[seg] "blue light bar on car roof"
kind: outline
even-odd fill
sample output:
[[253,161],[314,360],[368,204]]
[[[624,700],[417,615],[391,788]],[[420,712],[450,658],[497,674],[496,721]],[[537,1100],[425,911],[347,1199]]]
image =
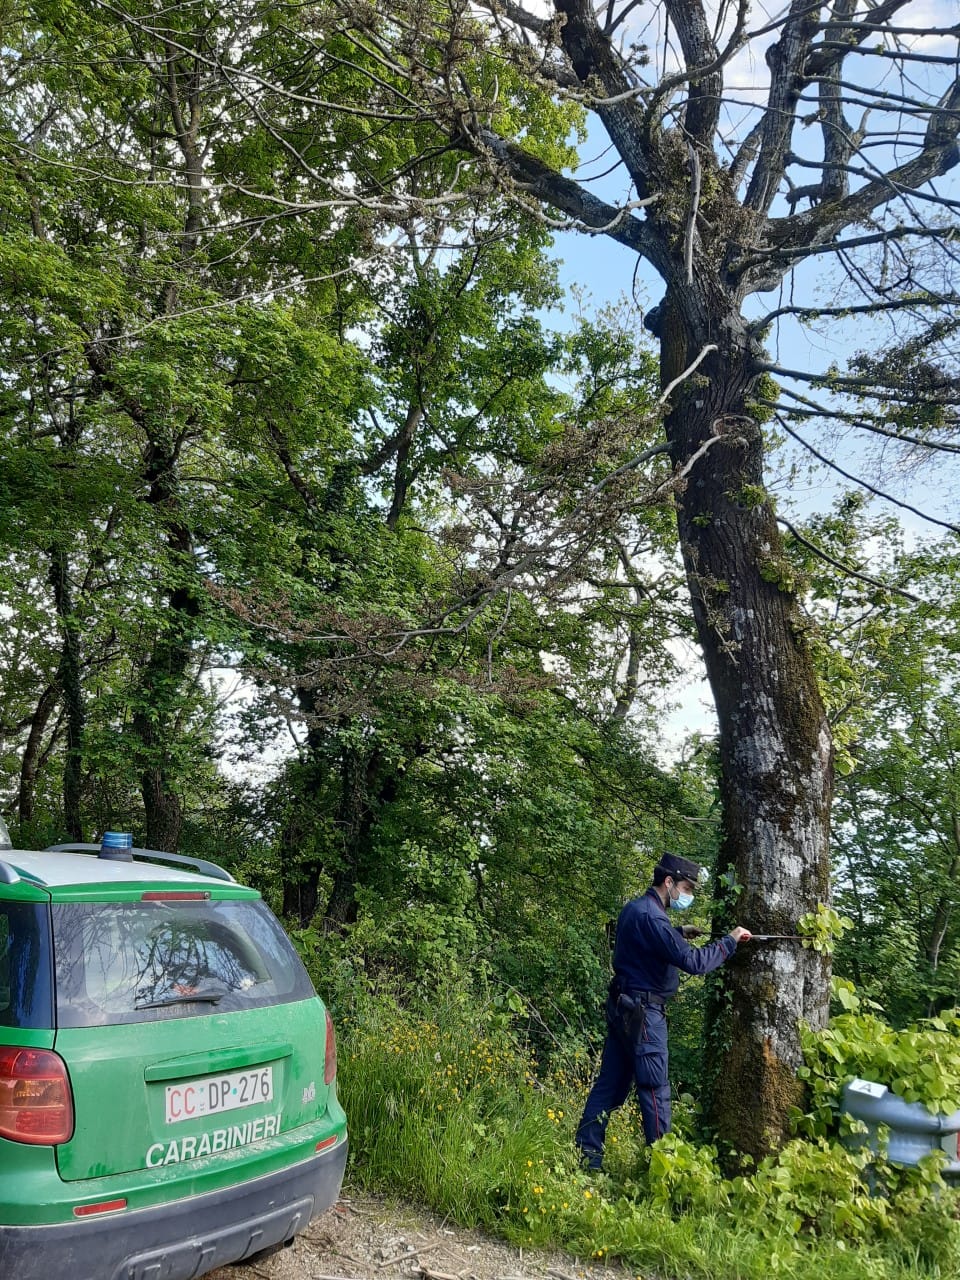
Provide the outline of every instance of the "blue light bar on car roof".
[[103,835],[100,850],[99,857],[104,859],[118,861],[133,862],[132,843],[132,833],[107,831]]

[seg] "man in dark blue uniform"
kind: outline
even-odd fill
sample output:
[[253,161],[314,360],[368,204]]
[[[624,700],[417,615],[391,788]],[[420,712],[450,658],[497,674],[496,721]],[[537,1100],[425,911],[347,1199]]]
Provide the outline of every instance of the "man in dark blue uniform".
[[752,936],[740,925],[716,941],[695,949],[686,940],[702,932],[693,926],[672,926],[668,910],[689,908],[702,870],[696,862],[671,854],[661,857],[645,895],[626,904],[618,919],[613,961],[614,974],[606,1004],[607,1033],[599,1073],[589,1095],[575,1138],[585,1165],[598,1170],[602,1164],[606,1128],[611,1112],[626,1101],[632,1085],[636,1087],[646,1139],[651,1143],[670,1130],[671,1114],[665,1005],[679,987],[679,970],[700,976],[720,967],[734,952],[739,942]]

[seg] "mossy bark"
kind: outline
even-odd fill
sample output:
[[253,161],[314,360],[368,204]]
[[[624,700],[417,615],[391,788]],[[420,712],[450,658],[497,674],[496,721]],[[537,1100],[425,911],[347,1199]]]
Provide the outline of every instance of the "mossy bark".
[[[687,471],[677,501],[678,528],[696,623],[719,718],[723,823],[721,863],[732,870],[740,891],[733,909],[736,922],[761,933],[795,933],[799,915],[829,898],[829,821],[832,779],[831,737],[811,657],[804,642],[804,619],[785,569],[774,509],[763,495],[762,429],[749,411],[759,361],[737,310],[722,310],[722,298],[688,284],[669,291],[658,320],[664,384],[686,369],[708,343],[717,346],[673,397],[666,428],[675,466]],[[798,1101],[799,1019],[822,1024],[828,1007],[829,970],[824,958],[793,943],[742,946],[723,977],[731,998],[714,1003],[714,1023],[708,1030],[717,1085],[708,1101],[710,1119],[722,1141],[759,1156],[781,1143],[788,1131],[788,1109]]]

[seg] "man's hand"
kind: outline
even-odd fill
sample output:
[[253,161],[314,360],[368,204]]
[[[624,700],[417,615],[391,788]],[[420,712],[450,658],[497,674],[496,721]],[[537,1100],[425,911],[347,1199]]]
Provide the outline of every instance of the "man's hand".
[[682,925],[681,932],[684,939],[688,940],[702,936],[705,931],[698,926],[690,925]]
[[738,925],[733,928],[730,932],[731,935],[737,943],[750,940],[752,936],[750,931]]

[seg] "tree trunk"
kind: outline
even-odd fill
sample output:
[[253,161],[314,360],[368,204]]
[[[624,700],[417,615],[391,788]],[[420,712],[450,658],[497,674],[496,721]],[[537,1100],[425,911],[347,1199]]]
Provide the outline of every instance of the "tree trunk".
[[[731,868],[741,889],[735,903],[735,921],[762,933],[795,933],[799,915],[829,898],[829,821],[832,781],[831,737],[771,504],[763,489],[761,429],[750,409],[754,361],[743,320],[691,285],[670,290],[657,322],[662,348],[662,378],[665,386],[691,364],[708,342],[719,346],[673,396],[666,428],[674,464],[687,473],[677,503],[679,533],[696,623],[719,719],[723,822],[720,866]],[[829,997],[829,964],[820,954],[790,944],[742,946],[724,973],[733,1000],[717,1002],[722,1012],[708,1032],[717,1080],[709,1108],[721,1139],[757,1156],[780,1144],[788,1132],[788,1108],[800,1099],[798,1015],[815,1026],[825,1022]]]
[[325,874],[331,877],[331,886],[324,905],[324,917],[337,927],[354,922],[357,914],[357,885],[364,882],[369,865],[368,855],[375,809],[382,800],[395,789],[391,779],[387,779],[377,794],[371,794],[379,765],[379,754],[345,744],[341,749],[339,788],[335,816],[337,836],[335,849],[325,858],[301,858],[300,852],[304,844],[310,842],[314,834],[310,817],[329,765],[314,747],[313,758],[302,772],[302,801],[293,805],[282,832],[280,841],[283,852],[283,912],[306,927],[321,908],[320,883]]
[[[166,738],[175,736],[176,713],[182,702],[184,678],[193,655],[197,620],[200,610],[198,595],[191,587],[179,587],[167,592],[165,600],[166,627],[157,638],[147,664],[141,675],[137,692],[138,709],[132,718],[132,729],[137,741],[136,752],[140,768],[141,791],[144,807],[145,841],[146,847],[175,852],[179,844],[183,820],[182,803],[169,770],[170,745]],[[189,537],[182,531],[187,546],[181,546],[178,531],[170,533],[170,540],[175,546],[174,560],[188,567],[183,572],[192,572],[194,568],[189,550]]]
[[183,705],[184,679],[196,652],[202,594],[191,529],[181,512],[178,468],[181,449],[190,435],[190,427],[180,427],[180,435],[168,435],[169,426],[151,424],[139,405],[130,403],[127,408],[148,434],[143,457],[143,477],[148,485],[147,501],[162,520],[169,581],[162,591],[156,636],[136,690],[136,708],[132,721],[145,815],[145,842],[148,847],[174,852],[179,844],[183,820],[182,803],[171,771],[177,716]]
[[81,841],[83,836],[81,808],[82,792],[82,753],[85,722],[85,710],[81,671],[79,627],[74,612],[67,553],[61,546],[53,546],[50,555],[49,580],[53,589],[56,609],[63,633],[63,646],[56,679],[63,700],[66,726],[66,746],[63,771],[64,828],[72,840]]
[[[296,919],[301,927],[308,926],[320,909],[320,882],[325,870],[324,860],[320,855],[306,856],[305,851],[318,849],[318,810],[324,803],[329,765],[324,753],[324,731],[314,723],[308,730],[305,755],[301,760],[288,766],[286,774],[292,793],[280,832],[282,908],[283,917]],[[315,690],[301,688],[298,693],[300,705],[306,715],[316,714]]]
[[383,771],[383,756],[377,747],[367,750],[345,745],[343,752],[341,772],[341,793],[337,819],[342,841],[342,859],[333,877],[333,883],[326,910],[327,917],[339,924],[355,922],[357,915],[357,888],[369,882],[373,867],[371,848],[374,824],[381,807],[395,799],[398,787],[397,775],[393,770]]
[[282,882],[282,913],[284,918],[296,919],[301,928],[308,926],[317,913],[319,906],[319,881],[324,869],[322,863],[314,860],[303,862],[297,862],[296,827],[289,823],[285,828],[280,843],[283,857]]
[[[938,883],[944,891],[939,894],[936,901],[926,951],[928,961],[932,972],[936,973],[939,966],[939,959],[950,921],[955,897],[957,880],[960,875],[960,815],[955,813],[952,817],[951,828],[953,852],[945,877],[938,878]],[[927,1010],[928,1016],[933,1016],[937,1003],[932,999],[928,1003]]]
[[21,763],[18,799],[18,821],[22,831],[34,821],[35,813],[36,785],[40,764],[44,733],[57,702],[58,686],[52,683],[43,692],[32,717]]
[[[179,797],[172,789],[162,763],[151,763],[141,773],[141,791],[144,807],[144,838],[146,847],[164,851],[176,852],[179,846],[183,820],[182,804]],[[133,726],[139,733],[144,754],[159,757],[163,751],[161,735],[144,729],[142,720],[136,718]]]

